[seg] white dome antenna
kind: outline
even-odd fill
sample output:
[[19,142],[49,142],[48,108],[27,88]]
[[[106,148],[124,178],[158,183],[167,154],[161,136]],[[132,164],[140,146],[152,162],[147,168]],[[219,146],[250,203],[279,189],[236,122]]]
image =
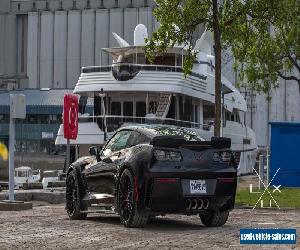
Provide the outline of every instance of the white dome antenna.
[[148,38],[148,33],[147,28],[146,26],[142,24],[138,24],[135,28],[134,33],[134,45],[137,46],[144,46],[145,44],[145,38]]
[[128,42],[127,42],[122,38],[114,32],[112,32],[112,34],[118,43],[120,47],[126,47],[130,46]]
[[201,51],[209,55],[213,54],[212,53],[212,49],[211,49],[213,42],[212,35],[210,31],[205,30],[202,34],[200,38],[196,41],[196,46],[195,44],[194,50]]

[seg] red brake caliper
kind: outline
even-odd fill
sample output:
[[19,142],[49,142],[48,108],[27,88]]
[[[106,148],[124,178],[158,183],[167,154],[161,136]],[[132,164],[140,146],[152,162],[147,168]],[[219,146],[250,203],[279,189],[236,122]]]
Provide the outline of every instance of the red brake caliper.
[[139,199],[139,196],[138,183],[137,177],[134,177],[134,193],[136,201],[140,200]]

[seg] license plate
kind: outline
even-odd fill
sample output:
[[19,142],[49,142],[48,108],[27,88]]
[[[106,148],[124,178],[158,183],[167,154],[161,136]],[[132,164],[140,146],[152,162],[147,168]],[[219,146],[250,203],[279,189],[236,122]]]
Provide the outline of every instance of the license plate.
[[207,190],[206,192],[206,184],[205,180],[190,180],[190,193],[193,194],[206,194]]

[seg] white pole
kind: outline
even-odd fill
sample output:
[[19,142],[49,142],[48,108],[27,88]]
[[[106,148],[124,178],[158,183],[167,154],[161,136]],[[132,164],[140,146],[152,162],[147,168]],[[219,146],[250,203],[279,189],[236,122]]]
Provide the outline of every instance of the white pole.
[[104,97],[102,97],[103,112],[104,126],[104,142],[108,141],[107,140],[107,128],[106,113],[105,105],[104,101]]
[[15,121],[13,117],[12,116],[12,106],[13,99],[12,101],[12,96],[10,96],[10,108],[11,106],[10,113],[10,117],[9,136],[9,200],[10,202],[14,202],[15,198],[14,197],[14,153],[15,135]]
[[259,190],[263,189],[262,188],[262,185],[261,180],[263,183],[264,179],[264,160],[263,155],[260,155],[259,158],[259,174],[260,178],[259,183]]
[[269,185],[269,173],[270,161],[269,163],[270,157],[269,159],[270,155],[269,146],[267,146],[267,151],[266,155],[267,159],[266,157],[267,171],[267,176],[266,177],[267,181],[267,185]]
[[221,137],[223,137],[223,128],[224,124],[223,119],[224,121],[224,94],[222,90],[222,104],[221,119],[220,134]]
[[70,166],[70,139],[67,139],[67,143],[66,154],[66,166],[64,170],[64,173],[67,172]]

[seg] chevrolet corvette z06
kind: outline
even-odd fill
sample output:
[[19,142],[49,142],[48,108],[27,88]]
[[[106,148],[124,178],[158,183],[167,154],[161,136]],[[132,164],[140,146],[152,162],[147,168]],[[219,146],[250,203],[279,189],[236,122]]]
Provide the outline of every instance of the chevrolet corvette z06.
[[230,149],[231,145],[230,139],[221,137],[212,137],[210,141],[205,141],[190,129],[163,125],[139,125],[120,128],[100,150],[95,147],[90,148],[90,156],[80,158],[69,167],[66,180],[66,209],[70,219],[85,219],[88,213],[111,213],[118,214],[123,225],[127,227],[143,227],[150,217],[172,213],[191,215],[198,215],[205,226],[221,226],[225,224],[228,218],[230,210],[234,207],[237,179],[236,162]]

